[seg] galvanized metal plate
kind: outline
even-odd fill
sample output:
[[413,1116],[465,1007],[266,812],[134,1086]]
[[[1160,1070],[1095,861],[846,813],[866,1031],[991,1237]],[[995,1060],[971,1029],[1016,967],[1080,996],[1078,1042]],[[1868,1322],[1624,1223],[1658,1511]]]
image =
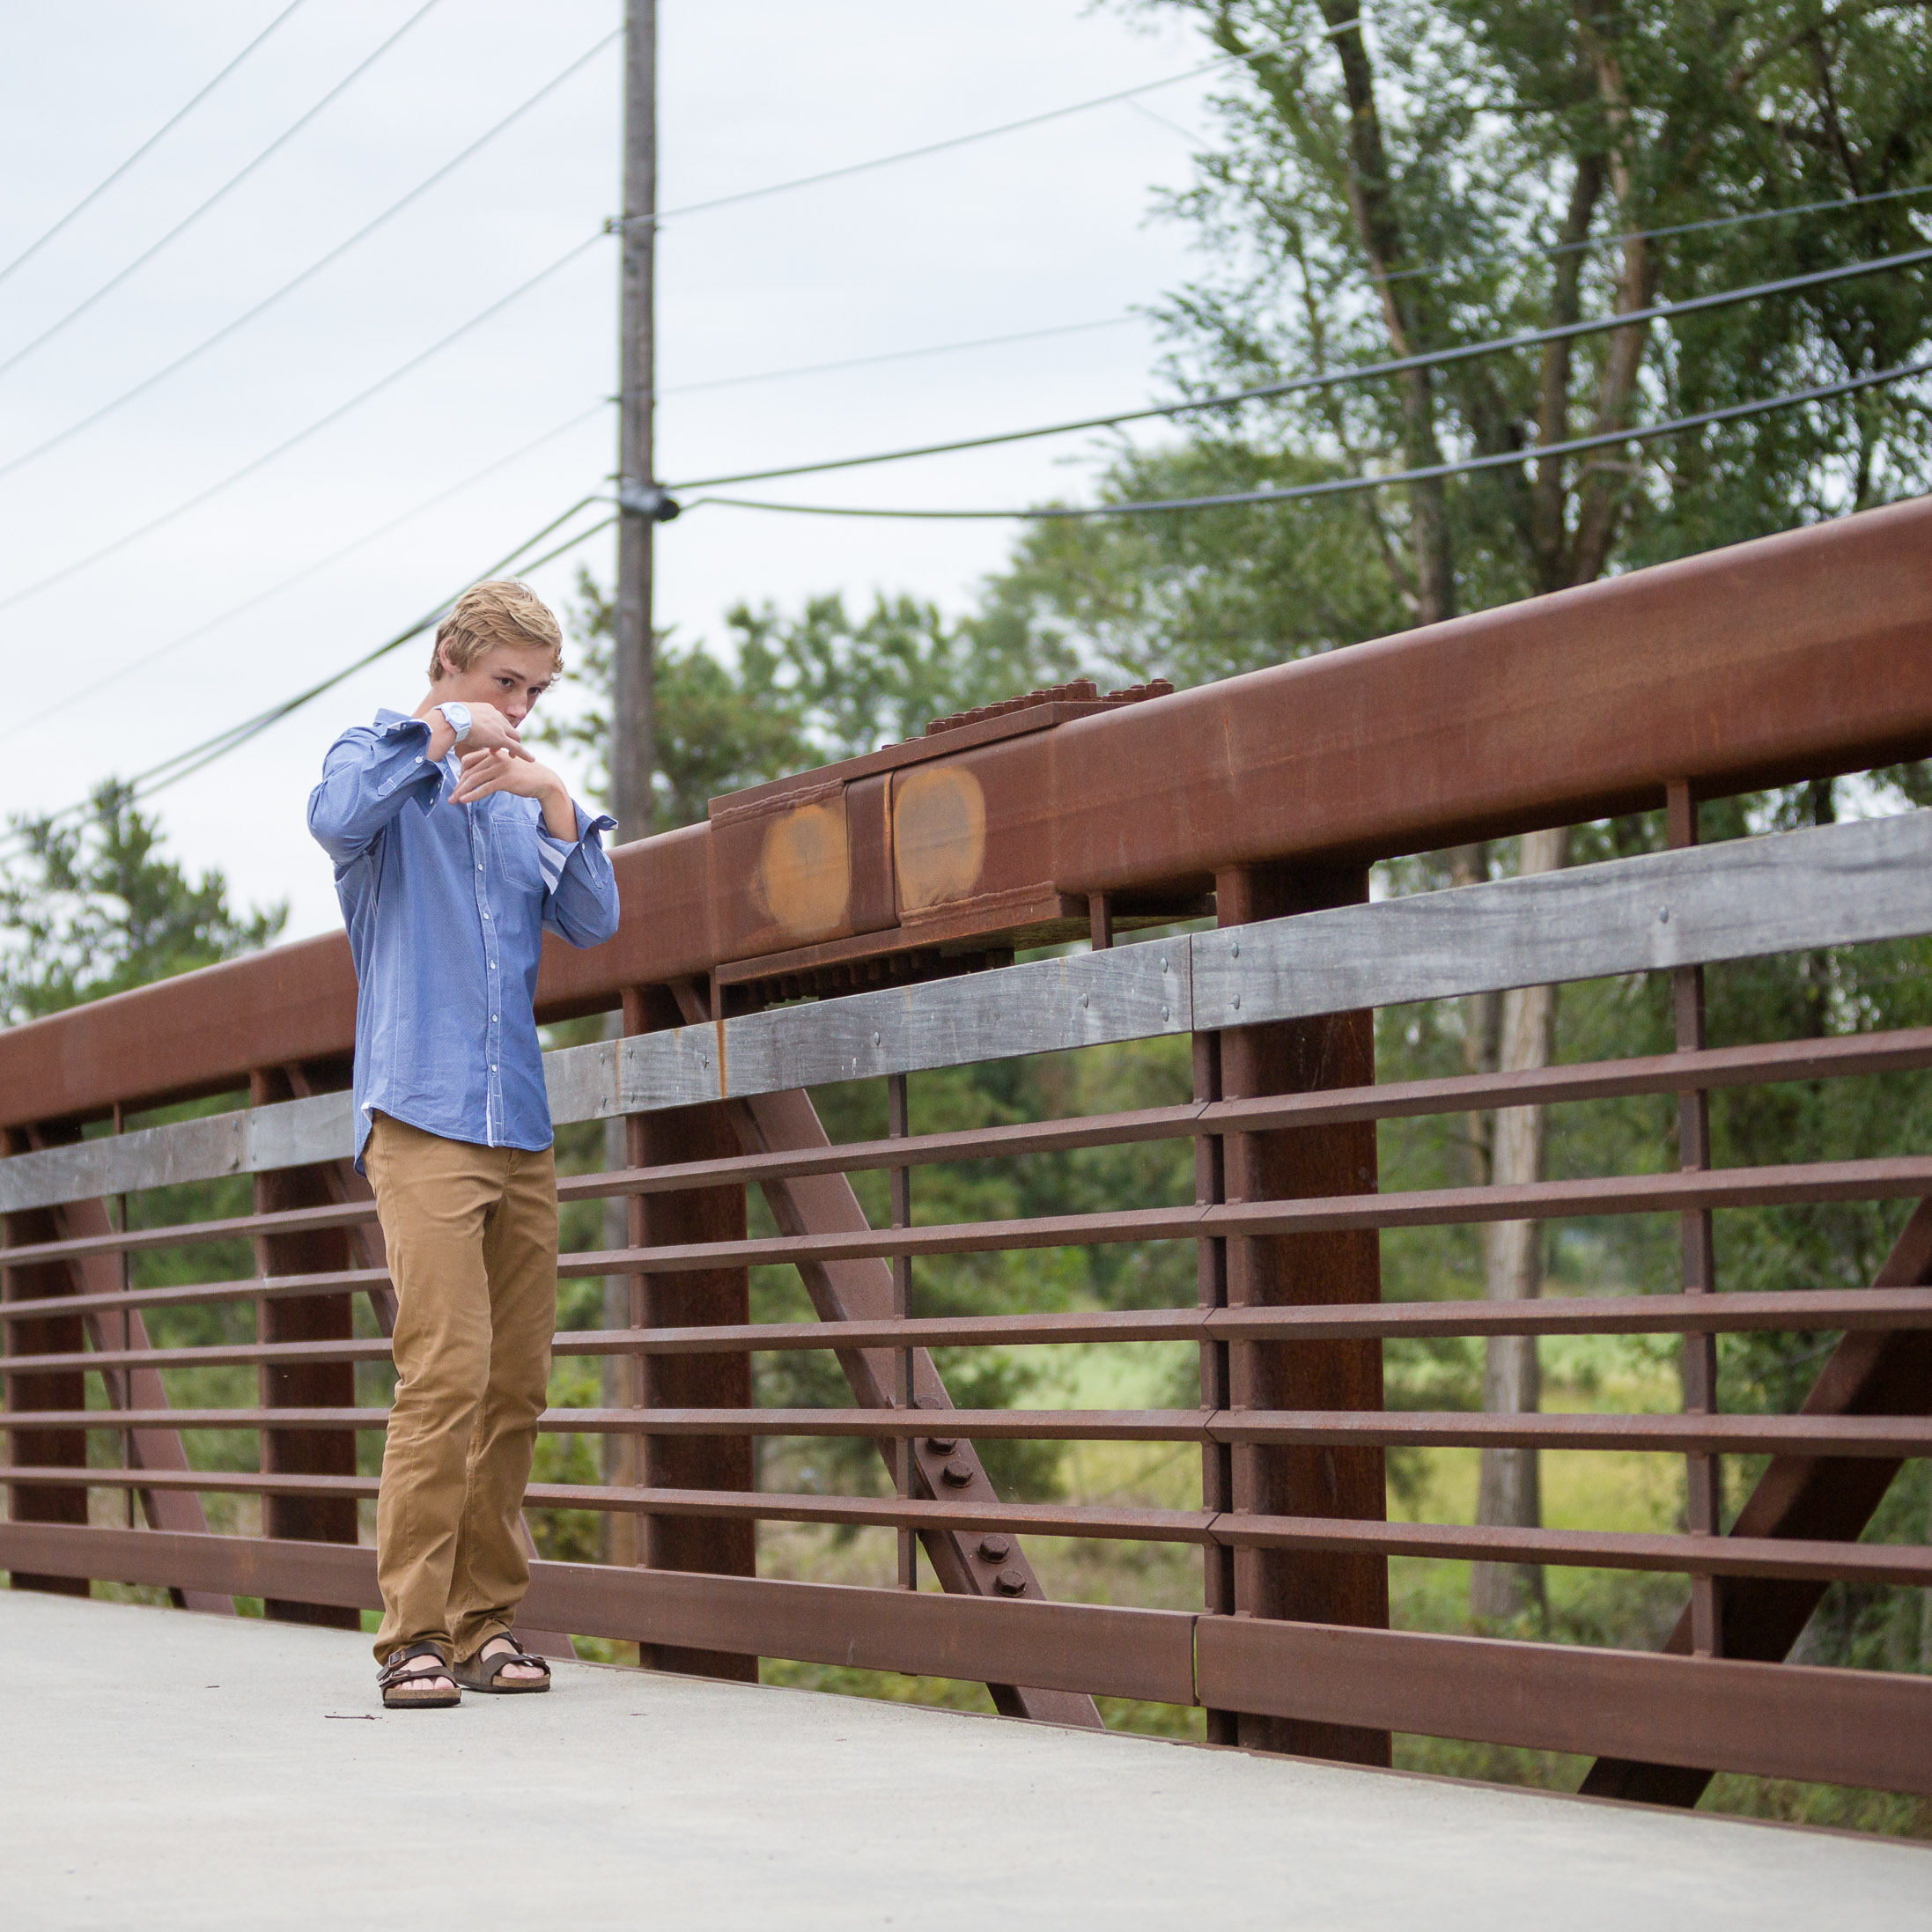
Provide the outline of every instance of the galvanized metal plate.
[[1932,812],[1923,812],[1616,860],[1561,872],[1301,915],[1194,936],[1195,1026],[1206,1031],[1265,1021],[1932,933]]

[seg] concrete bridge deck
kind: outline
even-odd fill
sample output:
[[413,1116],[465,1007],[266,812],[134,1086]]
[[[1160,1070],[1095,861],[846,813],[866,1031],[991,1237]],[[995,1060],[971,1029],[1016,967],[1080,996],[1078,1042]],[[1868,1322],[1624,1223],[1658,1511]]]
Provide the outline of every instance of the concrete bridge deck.
[[1910,1846],[1039,1727],[848,1699],[565,1664],[546,1699],[471,1698],[456,1712],[381,1714],[363,1640],[341,1633],[0,1591],[0,1919],[14,1932],[354,1927],[359,1932],[632,1928],[852,1928],[1309,1927],[1437,1932],[1541,1923],[1581,1932],[1859,1924],[1862,1932],[1932,1926],[1932,1850]]

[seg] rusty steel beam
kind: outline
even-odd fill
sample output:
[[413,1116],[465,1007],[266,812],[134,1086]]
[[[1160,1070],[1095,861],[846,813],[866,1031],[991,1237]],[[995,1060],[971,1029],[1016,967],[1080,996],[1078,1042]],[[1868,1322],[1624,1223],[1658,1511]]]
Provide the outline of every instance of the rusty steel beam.
[[[913,1350],[913,1400],[933,1419],[907,1435],[914,1494],[983,1503],[997,1502],[997,1493],[971,1442],[955,1433],[953,1401],[928,1350]],[[1021,1548],[1009,1537],[934,1527],[922,1539],[941,1588],[949,1593],[1040,1601],[1044,1597],[1037,1575]],[[838,1325],[889,1315],[895,1299],[891,1271],[877,1261],[847,1259],[806,1265],[800,1272],[825,1328],[822,1345],[837,1346]],[[837,1230],[868,1227],[862,1206],[843,1173],[772,1181],[764,1189],[775,1219],[787,1229]],[[730,1102],[743,1149],[807,1148],[827,1144],[824,1131],[808,1095],[795,1091]],[[1085,1728],[1102,1728],[1092,1698],[1077,1692],[995,1678],[986,1687],[1000,1714]],[[838,1348],[837,1359],[859,1404],[888,1411],[895,1402],[896,1366],[891,1350]],[[890,1467],[888,1437],[880,1445]]]
[[[645,1272],[633,1277],[633,1315],[639,1326],[651,1328],[749,1319],[749,1275],[746,1267],[723,1265],[692,1272]],[[627,1205],[630,1236],[638,1247],[726,1242],[742,1237],[747,1226],[747,1198],[741,1184],[631,1197]],[[645,1517],[641,1562],[653,1570],[750,1577],[756,1573],[756,1530],[749,1522],[653,1515]],[[751,1361],[746,1353],[726,1351],[673,1358],[647,1356],[643,1362],[640,1418],[646,1431],[652,1409],[738,1409],[752,1404]],[[738,1489],[755,1487],[753,1439],[748,1434],[698,1440],[645,1433],[643,1438],[642,1478],[648,1486]],[[693,1157],[723,1159],[741,1152],[730,1107],[720,1102],[628,1117],[626,1161],[640,1169]],[[758,1660],[715,1644],[665,1645],[639,1632],[640,1662],[660,1670],[756,1683]],[[626,1033],[679,1023],[675,995],[658,989],[625,996]]]
[[[1729,1537],[1853,1542],[1861,1536],[1903,1465],[1893,1456],[1849,1459],[1774,1454],[1730,1528]],[[1802,1417],[1838,1418],[1932,1415],[1932,1337],[1922,1331],[1847,1332],[1827,1360],[1801,1407]],[[1719,1599],[1721,1648],[1727,1656],[1771,1662],[1787,1657],[1822,1600],[1826,1583],[1784,1577],[1751,1577],[1729,1580]],[[1703,1796],[1718,1760],[1695,1757],[1664,1763],[1647,1753],[1600,1758],[1585,1775],[1583,1794],[1691,1808]],[[1921,1202],[1903,1228],[1877,1279],[1879,1289],[1904,1290],[1932,1283],[1932,1200]],[[1670,1655],[1690,1654],[1695,1636],[1692,1607],[1686,1607],[1663,1648]]]
[[[94,1353],[117,1348],[123,1373],[104,1377],[110,1405],[134,1409],[167,1409],[169,1398],[141,1316],[135,1310],[124,1310],[119,1318],[85,1305],[94,1297],[120,1287],[124,1278],[114,1257],[102,1254],[69,1263],[76,1292],[73,1300],[81,1313]],[[142,1484],[136,1491],[144,1515],[155,1530],[204,1533],[208,1527],[200,1497],[166,1487]],[[125,1439],[129,1467],[156,1475],[187,1471],[189,1466],[178,1427],[150,1427],[129,1432]],[[70,1237],[89,1237],[110,1228],[106,1205],[97,1199],[68,1204],[52,1211],[55,1225]],[[174,1594],[181,1607],[210,1613],[234,1613],[232,1599],[225,1596],[177,1590]]]
[[[57,1261],[24,1262],[4,1250],[42,1246],[61,1233],[56,1218],[49,1209],[0,1216],[0,1328],[9,1359],[50,1355],[71,1359],[85,1349],[85,1324],[79,1313],[55,1312],[74,1296],[78,1285],[70,1269]],[[0,1381],[0,1391],[11,1428],[9,1459],[85,1471],[87,1464],[86,1416],[82,1412],[68,1428],[26,1434],[20,1419],[38,1412],[83,1411],[85,1400],[85,1374],[78,1366],[48,1372],[11,1368]],[[8,1513],[14,1523],[55,1524],[84,1530],[88,1519],[86,1489],[41,1484],[11,1485]],[[8,1561],[14,1587],[84,1596],[92,1591],[86,1571],[39,1571],[30,1564]],[[0,1130],[0,1153],[26,1152],[29,1143],[24,1129]],[[46,1311],[24,1319],[7,1313],[8,1305],[25,1301],[41,1306]]]
[[[1381,1521],[1386,1515],[1386,1460],[1379,1444],[1294,1445],[1226,1435],[1233,1515]],[[1228,1233],[1224,1250],[1225,1301],[1231,1311],[1312,1302],[1376,1305],[1381,1298],[1379,1239],[1369,1227],[1265,1235]],[[1387,1562],[1379,1552],[1355,1549],[1295,1550],[1247,1545],[1234,1554],[1234,1616],[1386,1628],[1389,1617]],[[1219,1036],[1220,1090],[1225,1100],[1369,1085],[1375,1075],[1374,1015],[1366,1010],[1231,1029]],[[1228,1136],[1223,1142],[1224,1198],[1230,1204],[1374,1194],[1376,1187],[1376,1127],[1368,1120]],[[1235,1411],[1373,1411],[1383,1405],[1383,1347],[1375,1339],[1342,1338],[1292,1346],[1255,1339],[1228,1346],[1228,1405]],[[1219,922],[1225,928],[1368,899],[1367,868],[1307,865],[1236,867],[1216,875]],[[1310,1720],[1228,1700],[1236,1743],[1250,1747],[1375,1766],[1391,1762],[1388,1730]]]
[[[1932,1681],[1901,1674],[1829,1670],[1079,1604],[1029,1603],[592,1565],[537,1563],[528,1601],[534,1615],[596,1635],[646,1630],[655,1641],[980,1681],[1010,1672],[1055,1687],[1175,1703],[1256,1707],[1309,1722],[1363,1728],[1414,1727],[1425,1733],[1572,1751],[1636,1745],[1673,1763],[1717,1762],[1746,1773],[1922,1793],[1932,1790]],[[373,1552],[328,1545],[10,1523],[0,1524],[0,1565],[53,1576],[99,1574],[140,1584],[186,1579],[203,1589],[374,1607]]]
[[[630,915],[611,944],[583,953],[547,947],[539,1001],[546,1019],[615,1007],[623,989],[704,975],[719,964],[837,948],[879,958],[923,945],[981,953],[1046,915],[1080,928],[1096,893],[1124,915],[1136,893],[1204,889],[1219,870],[1315,855],[1357,861],[1661,804],[1673,779],[1707,796],[1932,754],[1932,500],[1921,498],[1112,711],[973,743],[940,733],[890,772],[823,771],[719,807],[718,820],[621,848],[614,860]],[[104,1114],[111,1106],[242,1088],[252,1066],[343,1055],[353,1038],[354,984],[345,941],[330,936],[196,972],[0,1035],[0,1125]]]
[[[281,1355],[263,1361],[258,1369],[261,1404],[267,1408],[351,1407],[357,1400],[353,1362]],[[353,1304],[348,1296],[321,1294],[267,1299],[257,1303],[257,1335],[266,1343],[346,1342],[353,1336]],[[355,1544],[358,1539],[358,1508],[352,1497],[269,1493],[262,1501],[262,1533],[269,1537]],[[352,1432],[268,1427],[261,1434],[261,1466],[265,1472],[351,1476],[356,1472],[356,1442]],[[255,1237],[256,1272],[263,1277],[322,1273],[348,1268],[351,1249],[346,1229],[331,1228]],[[325,1171],[312,1166],[256,1174],[253,1179],[254,1211],[265,1214],[338,1203],[340,1190]],[[249,1104],[260,1106],[305,1095],[313,1087],[299,1062],[252,1072]],[[271,1619],[354,1629],[360,1619],[344,1607],[269,1598],[263,1611]],[[340,1065],[329,1070],[342,1085]]]
[[[533,1618],[592,1635],[627,1638],[642,1630],[649,1641],[674,1650],[712,1649],[982,1682],[1015,1674],[1058,1690],[1185,1704],[1193,1700],[1193,1616],[1182,1612],[1018,1601],[599,1565],[536,1561],[527,1605]],[[379,1607],[373,1551],[313,1543],[0,1523],[0,1566],[69,1578],[99,1573],[128,1583],[158,1583],[177,1579],[238,1595],[277,1595],[360,1609]]]
[[1932,1792],[1932,1682],[1920,1676],[1604,1650],[1587,1647],[1206,1617],[1198,1625],[1198,1693],[1208,1702],[1235,1698],[1309,1722],[1385,1725],[1412,1732],[1568,1752],[1634,1747],[1678,1765],[1714,1762],[1736,1772],[1919,1793]]
[[[1248,1515],[1208,1511],[1068,1504],[1019,1504],[704,1489],[675,1490],[572,1484],[537,1484],[527,1491],[530,1506],[893,1529],[1052,1535],[1090,1539],[1190,1544],[1206,1550],[1246,1547],[1316,1551],[1361,1551],[1433,1560],[1538,1561],[1562,1567],[1619,1568],[1663,1574],[1876,1583],[1897,1587],[1932,1586],[1932,1551],[1921,1545],[1880,1545],[1809,1539],[1609,1531],[1600,1532]],[[0,1464],[0,1482],[128,1488],[145,1483],[198,1493],[374,1496],[374,1478],[262,1475],[248,1471],[137,1471]]]

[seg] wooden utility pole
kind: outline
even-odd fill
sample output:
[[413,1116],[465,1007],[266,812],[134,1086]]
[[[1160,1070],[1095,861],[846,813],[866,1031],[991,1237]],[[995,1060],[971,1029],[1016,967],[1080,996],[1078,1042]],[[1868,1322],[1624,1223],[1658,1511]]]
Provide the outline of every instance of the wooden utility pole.
[[[666,500],[654,483],[654,250],[656,221],[656,0],[627,0],[621,251],[617,590],[614,615],[610,783],[619,843],[642,839],[652,833],[654,749],[653,582],[654,525],[666,515]],[[638,1277],[612,1276],[604,1284],[605,1325],[627,1328],[641,1318],[644,1282]],[[639,1366],[630,1358],[609,1357],[602,1367],[603,1401],[609,1407],[635,1406],[644,1394]],[[620,1432],[603,1438],[604,1481],[619,1486],[636,1484],[640,1471],[636,1437]],[[637,1517],[614,1511],[604,1519],[605,1560],[634,1564],[642,1553]],[[613,1250],[630,1243],[638,1211],[635,1202],[618,1196],[605,1205],[605,1242]],[[628,1165],[642,1125],[618,1116],[606,1123],[606,1168]],[[622,1035],[626,1015],[611,1014],[612,1032]]]
[[664,498],[654,482],[654,257],[656,198],[656,0],[627,0],[621,290],[618,570],[613,644],[612,798],[620,843],[643,838],[651,833],[653,749],[653,538],[654,523],[664,516]]

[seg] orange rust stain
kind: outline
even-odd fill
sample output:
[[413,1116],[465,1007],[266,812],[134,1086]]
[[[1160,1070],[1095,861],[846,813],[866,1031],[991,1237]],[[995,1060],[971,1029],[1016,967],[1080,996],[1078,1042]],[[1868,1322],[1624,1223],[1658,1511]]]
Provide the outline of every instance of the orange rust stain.
[[849,849],[843,800],[800,807],[773,820],[765,831],[759,864],[753,882],[753,895],[761,911],[790,938],[806,941],[833,934],[844,925],[851,890]]
[[985,854],[985,807],[981,784],[968,770],[934,764],[896,775],[893,789],[892,840],[901,912],[913,912],[971,895],[979,880]]

